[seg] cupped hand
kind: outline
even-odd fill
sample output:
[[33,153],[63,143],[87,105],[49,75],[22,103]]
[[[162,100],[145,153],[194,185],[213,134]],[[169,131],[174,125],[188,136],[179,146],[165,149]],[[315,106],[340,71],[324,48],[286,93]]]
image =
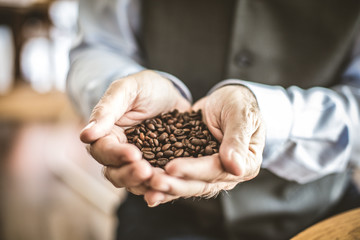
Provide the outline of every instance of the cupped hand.
[[81,131],[80,138],[83,142],[88,144],[88,151],[98,162],[105,166],[104,171],[105,177],[117,187],[124,187],[136,195],[144,194],[147,189],[145,183],[153,175],[155,170],[146,160],[142,159],[142,154],[134,145],[128,144],[124,132],[125,128],[136,124],[146,119],[151,118],[160,113],[166,112],[176,108],[182,111],[187,111],[190,107],[190,103],[183,97],[169,80],[164,78],[155,72],[146,70],[115,81],[111,84],[104,95],[93,110],[88,125]]
[[239,85],[233,85],[220,88],[208,96],[199,100],[193,107],[195,110],[202,109],[203,119],[214,137],[221,142],[219,154],[198,158],[180,158],[172,160],[165,168],[165,172],[154,175],[150,180],[150,185],[152,190],[145,193],[145,199],[150,206],[154,206],[182,197],[186,198],[195,196],[200,197],[211,197],[216,195],[223,190],[229,190],[235,187],[238,183],[249,180],[255,177],[259,172],[262,160],[262,154],[265,144],[265,128],[256,99],[252,92],[246,87]]

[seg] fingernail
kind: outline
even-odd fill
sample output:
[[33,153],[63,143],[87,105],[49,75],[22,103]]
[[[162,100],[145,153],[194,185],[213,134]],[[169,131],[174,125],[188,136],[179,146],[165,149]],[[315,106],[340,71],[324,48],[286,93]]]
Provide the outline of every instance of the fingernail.
[[150,204],[147,205],[150,207],[155,207],[161,204],[165,199],[165,195],[161,193],[157,193],[159,194],[156,194],[156,196],[154,200],[155,200],[154,203]]
[[96,121],[92,121],[86,125],[83,129],[82,131],[89,129],[95,125]]
[[152,207],[156,207],[157,206],[162,202],[158,201],[154,203],[150,205],[150,204],[147,206]]

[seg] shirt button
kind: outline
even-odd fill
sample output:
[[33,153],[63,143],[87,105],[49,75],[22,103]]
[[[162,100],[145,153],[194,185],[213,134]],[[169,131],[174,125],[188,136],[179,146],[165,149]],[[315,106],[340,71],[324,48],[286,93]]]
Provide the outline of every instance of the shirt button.
[[245,50],[244,50],[237,53],[234,58],[234,61],[237,67],[241,68],[245,68],[251,66],[253,62],[253,58],[249,52]]

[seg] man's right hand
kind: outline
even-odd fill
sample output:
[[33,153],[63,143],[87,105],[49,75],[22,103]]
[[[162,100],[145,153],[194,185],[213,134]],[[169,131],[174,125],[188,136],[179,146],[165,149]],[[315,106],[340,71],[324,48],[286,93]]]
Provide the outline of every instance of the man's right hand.
[[105,166],[104,171],[105,176],[115,187],[125,187],[131,192],[138,195],[143,195],[147,190],[145,182],[153,176],[155,169],[146,160],[142,159],[142,154],[134,145],[128,144],[124,131],[125,128],[139,123],[146,119],[151,118],[161,113],[169,111],[176,108],[182,111],[188,111],[190,108],[190,103],[183,97],[169,80],[150,70],[146,70],[115,81],[110,86],[104,95],[93,110],[88,125],[81,131],[80,138],[83,142],[88,144],[88,151],[98,162]]

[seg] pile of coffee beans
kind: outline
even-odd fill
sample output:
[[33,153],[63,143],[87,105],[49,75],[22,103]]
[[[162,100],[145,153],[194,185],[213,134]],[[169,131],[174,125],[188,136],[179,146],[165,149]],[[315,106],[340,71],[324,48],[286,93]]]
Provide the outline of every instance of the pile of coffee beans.
[[205,124],[202,120],[201,110],[181,113],[177,110],[175,110],[170,112],[161,114],[151,119],[148,119],[137,125],[125,130],[128,142],[136,145],[142,152],[145,159],[149,161],[152,166],[162,168],[170,161],[175,158],[182,157],[199,157],[213,154],[219,152],[219,143],[210,132]]

